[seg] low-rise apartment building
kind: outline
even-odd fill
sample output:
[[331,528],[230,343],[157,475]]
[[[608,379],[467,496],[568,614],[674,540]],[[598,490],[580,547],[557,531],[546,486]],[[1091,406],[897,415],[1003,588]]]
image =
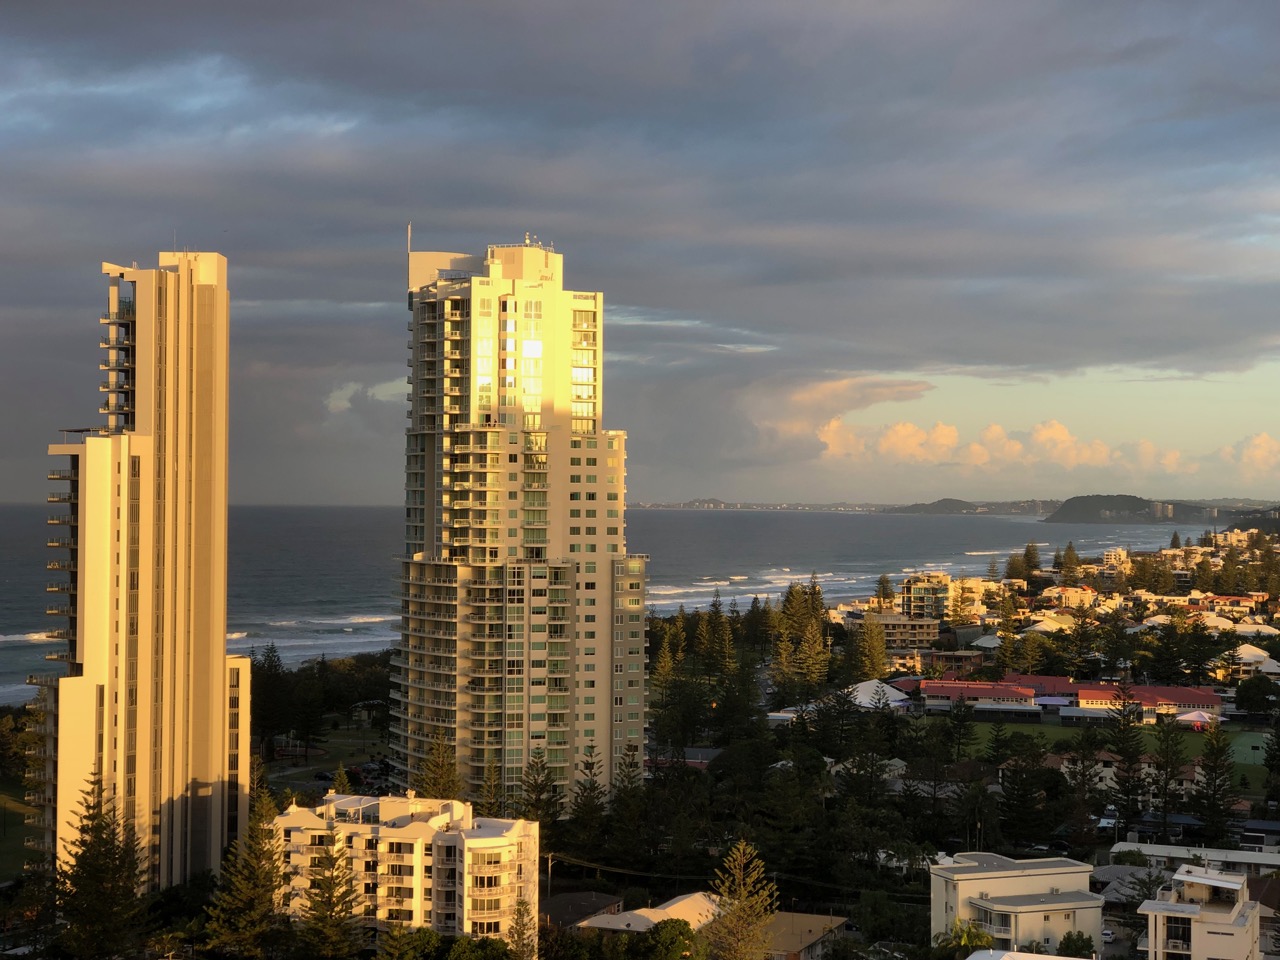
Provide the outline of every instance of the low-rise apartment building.
[[940,639],[939,619],[928,617],[911,617],[899,614],[869,612],[863,615],[863,623],[878,623],[883,628],[886,647],[895,649],[928,648]]
[[1111,857],[1114,863],[1116,855],[1126,851],[1138,853],[1145,857],[1152,866],[1175,869],[1185,865],[1198,865],[1212,870],[1250,876],[1261,876],[1280,870],[1280,851],[1276,848],[1244,843],[1241,849],[1224,849],[1179,845],[1132,842],[1118,842],[1111,847]]
[[382,928],[394,925],[429,928],[446,935],[507,937],[520,900],[528,902],[531,917],[537,918],[538,888],[539,824],[535,821],[475,818],[469,802],[416,798],[411,791],[408,797],[375,797],[328,794],[320,806],[306,809],[293,804],[273,821],[291,873],[288,910],[297,916],[306,906],[308,892],[331,851],[347,858],[354,878],[358,915],[367,925]]
[[991,853],[961,853],[947,862],[931,866],[931,935],[949,932],[955,922],[975,924],[992,935],[995,948],[1008,950],[1034,942],[1046,953],[1054,953],[1063,935],[1077,930],[1101,942],[1103,897],[1089,891],[1090,865],[1062,857],[1020,861]]
[[1258,960],[1260,915],[1258,904],[1248,899],[1245,876],[1239,874],[1215,871],[1202,866],[1182,865],[1175,873],[1171,883],[1161,887],[1154,899],[1144,901],[1137,912],[1148,919],[1146,953],[1148,960]]

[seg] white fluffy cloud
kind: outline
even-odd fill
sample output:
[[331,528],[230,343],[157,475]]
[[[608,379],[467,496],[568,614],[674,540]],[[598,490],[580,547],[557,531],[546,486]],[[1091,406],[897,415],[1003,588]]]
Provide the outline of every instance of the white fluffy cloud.
[[[816,427],[816,435],[824,445],[822,461],[854,461],[870,467],[891,467],[897,465],[932,465],[952,467],[964,476],[1015,472],[1029,479],[1045,471],[1110,475],[1141,480],[1188,474],[1199,471],[1204,456],[1191,456],[1179,449],[1163,448],[1146,439],[1112,446],[1100,439],[1078,437],[1066,424],[1052,419],[1024,428],[1014,428],[991,422],[968,440],[955,425],[939,422],[927,427],[903,420],[880,426],[852,425],[837,417]],[[1280,443],[1262,433],[1218,452],[1218,458],[1235,465],[1242,479],[1251,479],[1280,465]]]
[[1233,445],[1222,448],[1219,452],[1220,459],[1235,468],[1241,477],[1247,480],[1253,480],[1275,475],[1277,467],[1280,466],[1280,442],[1263,431],[1238,441]]

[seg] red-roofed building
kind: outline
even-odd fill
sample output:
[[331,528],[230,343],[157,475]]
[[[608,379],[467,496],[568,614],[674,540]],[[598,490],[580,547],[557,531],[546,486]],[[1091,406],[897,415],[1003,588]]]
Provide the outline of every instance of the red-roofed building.
[[1000,683],[924,680],[919,684],[926,711],[932,707],[950,709],[951,704],[961,700],[973,704],[999,704],[1034,707],[1035,691],[1030,687]]
[[[1219,695],[1208,690],[1192,687],[1156,686],[1131,686],[1130,694],[1135,702],[1141,705],[1145,723],[1154,723],[1158,714],[1175,714],[1198,710],[1217,715],[1221,713],[1222,701]],[[1090,709],[1110,709],[1116,705],[1119,689],[1116,685],[1094,684],[1083,684],[1075,686],[1078,707]]]
[[1038,696],[1066,697],[1074,699],[1077,685],[1070,677],[1027,674],[1007,673],[1001,682],[1018,686],[1031,687]]

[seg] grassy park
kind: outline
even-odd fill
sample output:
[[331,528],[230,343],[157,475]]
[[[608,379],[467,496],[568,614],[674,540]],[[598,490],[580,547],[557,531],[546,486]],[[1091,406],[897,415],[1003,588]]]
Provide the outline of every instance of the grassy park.
[[11,776],[0,777],[0,884],[9,881],[20,875],[28,852],[24,846],[25,837],[34,835],[33,830],[25,825],[25,815],[35,812],[33,808],[25,802],[26,789],[20,778]]

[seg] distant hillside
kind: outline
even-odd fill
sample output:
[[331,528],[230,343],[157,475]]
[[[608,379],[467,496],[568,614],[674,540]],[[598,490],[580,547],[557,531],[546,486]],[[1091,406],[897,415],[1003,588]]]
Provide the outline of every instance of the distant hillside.
[[951,498],[945,498],[929,503],[919,503],[903,506],[887,507],[884,512],[899,514],[921,514],[942,515],[972,513],[978,512],[978,505],[967,501]]
[[1280,505],[1260,510],[1237,515],[1236,520],[1230,525],[1229,529],[1238,530],[1258,529],[1269,535],[1280,533]]
[[1156,501],[1132,495],[1088,495],[1070,498],[1056,511],[1046,518],[1046,522],[1109,523],[1117,522],[1134,523],[1203,523],[1216,525],[1238,518],[1240,512],[1198,502]]
[[1130,522],[1143,523],[1156,522],[1151,510],[1151,500],[1131,495],[1086,495],[1069,498],[1052,514],[1044,522],[1061,523]]
[[954,498],[943,498],[929,503],[919,503],[908,505],[893,505],[882,508],[879,512],[896,514],[945,515],[980,514],[1001,515],[1025,515],[1040,516],[1053,511],[1060,505],[1059,501],[1046,500],[988,501],[972,502]]

